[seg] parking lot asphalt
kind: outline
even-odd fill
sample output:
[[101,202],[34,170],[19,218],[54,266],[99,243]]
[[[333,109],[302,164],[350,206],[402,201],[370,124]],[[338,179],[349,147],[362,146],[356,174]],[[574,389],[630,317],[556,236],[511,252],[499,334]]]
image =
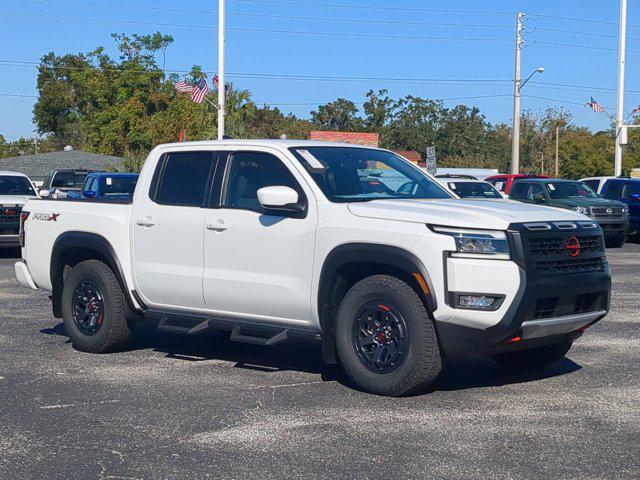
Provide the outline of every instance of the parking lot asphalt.
[[22,288],[14,281],[12,252],[0,252],[0,479],[203,479],[329,478],[333,479],[492,478],[633,479],[640,475],[640,244],[627,244],[624,248],[607,251],[613,277],[612,313],[578,340],[566,358],[546,370],[516,374],[506,372],[487,359],[477,362],[452,362],[445,370],[437,388],[433,393],[398,399],[373,396],[351,389],[335,368],[323,365],[319,345],[312,343],[287,343],[270,348],[229,342],[225,337],[213,333],[191,338],[155,332],[153,324],[138,325],[134,347],[125,352],[102,355],[85,354],[72,349],[60,320],[53,318],[47,294]]

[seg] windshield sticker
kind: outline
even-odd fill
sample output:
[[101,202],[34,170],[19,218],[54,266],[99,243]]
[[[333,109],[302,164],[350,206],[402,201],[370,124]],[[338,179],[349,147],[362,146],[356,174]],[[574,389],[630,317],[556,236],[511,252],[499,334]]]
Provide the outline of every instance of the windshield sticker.
[[316,157],[307,150],[300,149],[296,151],[305,159],[312,169],[319,170],[324,170],[325,168]]
[[111,177],[107,177],[106,180],[106,184],[107,186],[111,186],[113,182],[113,181]]
[[456,188],[456,184],[454,183],[450,183],[449,186],[451,189],[455,189]]
[[548,188],[552,191],[554,191],[555,190],[555,186],[553,184],[549,183],[548,185],[547,183]]

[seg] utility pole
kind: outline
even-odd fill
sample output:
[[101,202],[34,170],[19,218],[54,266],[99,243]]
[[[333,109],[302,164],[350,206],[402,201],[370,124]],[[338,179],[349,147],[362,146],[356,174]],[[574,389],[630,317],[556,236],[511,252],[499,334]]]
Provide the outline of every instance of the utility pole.
[[520,93],[521,71],[521,55],[522,33],[522,23],[523,13],[517,12],[516,35],[515,67],[514,86],[514,100],[513,117],[512,140],[512,149],[511,172],[513,174],[519,173],[519,164],[520,120]]
[[218,114],[217,118],[218,128],[218,140],[224,139],[225,125],[226,91],[225,68],[225,0],[219,0],[218,17]]
[[556,136],[555,140],[555,175],[556,179],[559,175],[559,126],[556,126],[555,132]]
[[621,131],[624,127],[624,121],[623,117],[624,113],[624,92],[625,72],[626,50],[626,26],[627,0],[620,0],[620,7],[619,45],[618,74],[617,108],[616,123],[616,134],[615,151],[614,176],[620,176],[622,172],[622,135]]

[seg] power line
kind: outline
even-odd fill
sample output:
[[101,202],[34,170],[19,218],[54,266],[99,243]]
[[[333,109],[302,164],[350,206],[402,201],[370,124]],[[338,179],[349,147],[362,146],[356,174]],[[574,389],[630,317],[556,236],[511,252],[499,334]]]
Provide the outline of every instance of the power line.
[[[551,101],[560,103],[576,105],[583,106],[584,108],[585,104],[585,103],[571,101],[565,100],[546,97],[530,95],[526,94],[528,95],[523,95],[523,97]],[[613,109],[613,107],[602,106],[609,109]]]
[[[591,32],[577,31],[570,30],[549,28],[543,27],[534,26],[530,28],[534,31],[546,31],[550,32],[567,34],[588,36],[593,37],[599,37],[619,39],[619,36],[615,34],[603,34]],[[627,40],[640,40],[640,37],[633,37],[627,36]]]
[[[227,12],[227,15],[233,16],[263,18],[297,20],[323,21],[353,23],[396,25],[458,27],[487,28],[506,28],[511,29],[513,25],[479,24],[455,23],[429,22],[407,21],[377,20],[358,18],[346,18],[301,16],[266,14]],[[108,3],[98,3],[68,0],[36,0],[43,2],[97,7],[103,7],[123,9],[129,9],[149,11],[162,11],[174,13],[195,13],[209,15],[217,14],[217,11],[184,9],[151,6],[131,5],[120,5]]]
[[[532,43],[535,44],[553,46],[560,46],[565,47],[587,49],[605,51],[610,51],[617,52],[618,50],[614,48],[599,47],[595,46],[588,45],[572,44],[555,42],[541,41],[536,40]],[[636,53],[636,54],[640,53],[640,50],[627,50],[627,53]]]
[[446,13],[457,14],[464,13],[468,14],[497,15],[514,15],[516,12],[496,11],[458,10],[446,9],[431,9],[412,7],[403,7],[397,6],[389,7],[378,5],[369,5],[365,6],[361,5],[337,4],[323,3],[297,2],[280,0],[234,0],[237,2],[265,4],[276,4],[292,6],[312,7],[335,8],[351,9],[370,10],[395,11],[415,12],[438,13]]
[[[529,16],[534,16],[542,18],[546,18],[560,20],[576,22],[588,23],[595,24],[608,25],[617,27],[620,25],[615,22],[610,22],[598,20],[581,18],[577,18],[560,16],[544,14],[537,14],[529,14]],[[640,25],[632,25],[628,24],[627,27],[640,28]]]
[[[300,35],[346,37],[375,38],[412,40],[453,41],[467,41],[476,42],[480,41],[489,42],[511,42],[511,39],[504,38],[464,37],[423,36],[415,35],[374,34],[343,32],[325,32],[270,29],[247,27],[228,27],[227,30],[234,31]],[[134,24],[158,27],[158,26],[182,28],[191,28],[211,30],[217,30],[217,27],[213,25],[199,25],[156,22],[148,22],[132,20],[78,17],[55,15],[47,15],[12,12],[0,12],[0,14],[62,20],[81,21],[90,21],[112,23]]]

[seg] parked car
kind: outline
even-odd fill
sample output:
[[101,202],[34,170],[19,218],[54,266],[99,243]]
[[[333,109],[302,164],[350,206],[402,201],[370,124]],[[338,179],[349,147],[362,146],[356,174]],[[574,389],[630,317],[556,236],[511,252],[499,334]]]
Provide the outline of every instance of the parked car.
[[451,191],[461,198],[490,199],[505,199],[504,195],[500,192],[491,184],[487,182],[478,180],[474,180],[463,178],[458,179],[452,178],[445,178],[437,177],[440,182]]
[[619,178],[615,176],[602,176],[598,177],[589,177],[578,180],[586,184],[599,195],[602,191],[602,188],[607,180]]
[[484,180],[490,183],[498,190],[508,195],[509,194],[513,184],[513,182],[519,179],[532,178],[550,178],[545,175],[537,175],[515,174],[498,174],[500,175],[495,175],[485,178]]
[[0,248],[5,247],[19,247],[19,235],[20,217],[23,206],[29,199],[37,197],[36,190],[29,178],[22,173],[14,172],[0,171]]
[[461,179],[478,180],[477,177],[471,175],[463,174],[454,174],[449,173],[445,174],[436,174],[435,177],[439,179]]
[[640,178],[614,178],[606,180],[601,190],[601,196],[611,200],[616,200],[626,204],[629,212],[629,234],[636,236],[640,233]]
[[73,191],[68,193],[68,198],[85,198],[122,200],[126,201],[131,199],[139,176],[137,173],[100,173],[96,172],[87,175],[81,191],[77,192]]
[[[23,224],[23,259],[15,264],[16,277],[22,285],[51,292],[53,315],[64,320],[65,329],[76,349],[98,353],[120,348],[130,340],[135,321],[157,320],[161,330],[194,334],[211,328],[231,331],[231,340],[269,346],[297,336],[321,340],[324,360],[340,365],[357,387],[377,394],[400,395],[423,390],[432,386],[449,354],[477,358],[485,354],[512,368],[539,368],[561,359],[587,328],[602,319],[608,311],[611,284],[600,226],[577,212],[512,202],[456,199],[424,171],[391,152],[357,145],[291,140],[228,140],[160,145],[152,150],[144,165],[132,203],[41,200],[27,202]],[[367,185],[372,175],[387,188],[373,191]]]
[[48,198],[46,197],[62,198],[66,197],[69,192],[80,192],[86,176],[93,171],[89,170],[69,169],[58,169],[49,173],[44,182],[39,193],[41,197]]
[[629,211],[627,205],[618,201],[601,198],[587,185],[579,181],[555,179],[530,179],[519,179],[513,184],[509,198],[513,200],[541,205],[570,209],[574,210],[597,221],[603,230],[607,246],[614,247],[620,247],[625,243],[629,224]]

